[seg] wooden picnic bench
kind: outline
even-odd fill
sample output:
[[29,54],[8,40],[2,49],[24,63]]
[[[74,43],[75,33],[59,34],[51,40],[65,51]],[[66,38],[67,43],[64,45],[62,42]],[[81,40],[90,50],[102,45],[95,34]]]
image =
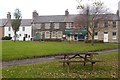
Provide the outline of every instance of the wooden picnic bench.
[[[59,53],[64,56],[60,59],[63,59],[58,62],[62,62],[64,67],[66,63],[69,67],[70,65],[70,63],[74,63],[79,62],[77,63],[81,62],[84,63],[84,67],[88,61],[89,62],[90,62],[92,66],[93,69],[93,65],[97,62],[105,62],[102,60],[93,60],[93,56],[96,55],[98,55],[98,53],[90,52],[81,52],[77,53]],[[74,58],[79,58],[77,59]]]

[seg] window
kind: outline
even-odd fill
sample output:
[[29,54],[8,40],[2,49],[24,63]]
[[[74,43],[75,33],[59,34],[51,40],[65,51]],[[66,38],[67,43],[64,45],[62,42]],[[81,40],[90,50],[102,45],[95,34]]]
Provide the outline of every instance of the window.
[[58,38],[62,38],[62,31],[58,31],[57,36]]
[[67,29],[71,29],[73,25],[71,24],[73,23],[66,23],[66,27]]
[[59,29],[59,23],[54,23],[54,27],[55,29]]
[[27,38],[27,34],[24,34],[24,37]]
[[104,27],[108,27],[108,21],[105,21],[104,26]]
[[22,31],[25,31],[25,27],[22,27]]
[[114,32],[113,31],[112,36],[113,34],[112,39],[116,39],[116,32]]
[[8,27],[8,31],[11,31],[11,27]]
[[113,27],[116,27],[116,21],[113,21]]
[[47,31],[45,33],[45,38],[50,38],[50,33],[51,32]]
[[113,32],[113,36],[116,36],[116,32]]
[[20,33],[19,36],[22,36]]
[[50,29],[50,23],[45,23],[45,29]]
[[53,31],[52,34],[52,38],[56,38],[56,31]]
[[94,36],[98,36],[98,32],[96,32],[95,31]]
[[41,29],[41,24],[35,24],[34,27],[34,29]]
[[98,32],[95,32],[94,35],[94,39],[97,40],[98,38]]

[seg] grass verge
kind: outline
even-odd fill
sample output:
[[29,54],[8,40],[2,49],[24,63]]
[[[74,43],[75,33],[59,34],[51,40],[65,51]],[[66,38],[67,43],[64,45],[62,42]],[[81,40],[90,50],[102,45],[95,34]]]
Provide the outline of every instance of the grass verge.
[[7,61],[19,59],[32,58],[44,56],[49,56],[58,54],[62,52],[91,52],[104,50],[108,49],[112,49],[117,48],[117,44],[108,43],[104,43],[100,44],[101,43],[94,44],[94,46],[90,45],[92,44],[87,43],[87,44],[83,42],[72,43],[64,42],[14,42],[11,41],[7,42],[3,42],[2,45],[2,59],[3,61]]

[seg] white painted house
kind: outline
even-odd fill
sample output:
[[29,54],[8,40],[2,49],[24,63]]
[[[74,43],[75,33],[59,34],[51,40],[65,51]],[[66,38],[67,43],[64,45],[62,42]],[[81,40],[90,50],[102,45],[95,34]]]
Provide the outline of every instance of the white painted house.
[[[16,39],[20,41],[24,41],[23,40],[27,41],[31,40],[32,35],[32,31],[31,20],[33,19],[22,19],[21,24],[19,28],[19,31],[17,33],[17,38]],[[12,28],[10,22],[8,22],[7,26],[4,27],[4,37],[7,36],[12,37],[12,40],[14,40],[14,33]]]

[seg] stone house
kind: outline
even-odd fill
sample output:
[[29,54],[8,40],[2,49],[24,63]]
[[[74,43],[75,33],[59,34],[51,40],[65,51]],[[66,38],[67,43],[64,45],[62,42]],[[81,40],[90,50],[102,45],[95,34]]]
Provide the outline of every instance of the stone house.
[[[118,42],[118,29],[119,25],[118,22],[119,24],[118,16],[115,14],[108,14],[106,15],[105,16],[105,17],[109,17],[105,20],[105,19],[101,21],[100,21],[95,25],[94,30],[95,30],[94,33],[94,39],[97,40],[103,40],[105,42]],[[90,39],[88,40],[91,40],[91,36],[87,37]]]
[[[39,16],[36,10],[35,12],[34,10],[33,14],[32,29],[32,34],[34,38],[35,39],[39,39],[37,40],[42,39],[64,39],[64,38],[72,40],[77,40],[78,38],[78,36],[80,32],[79,30],[73,31],[74,25],[74,20],[76,16],[77,15],[70,15],[67,9],[65,12],[65,15],[57,15],[43,16]],[[74,31],[75,33],[75,34],[73,33]]]

